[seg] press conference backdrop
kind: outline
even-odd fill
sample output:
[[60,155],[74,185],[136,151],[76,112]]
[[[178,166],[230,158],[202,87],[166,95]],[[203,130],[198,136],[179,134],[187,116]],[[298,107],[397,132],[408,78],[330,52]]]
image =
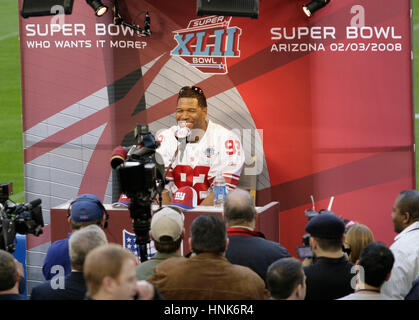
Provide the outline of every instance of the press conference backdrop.
[[[311,206],[310,195],[314,196],[317,209],[327,208],[331,195],[335,197],[332,209],[337,215],[366,224],[372,229],[377,239],[391,244],[394,235],[390,215],[393,200],[400,190],[415,187],[410,0],[386,0],[334,1],[307,20],[300,8],[305,1],[287,0],[260,1],[259,19],[217,16],[197,17],[195,1],[149,1],[120,0],[122,16],[128,21],[143,25],[145,10],[150,14],[152,36],[139,38],[130,28],[113,25],[111,11],[101,18],[96,17],[84,1],[75,1],[71,16],[20,18],[20,37],[22,64],[22,93],[25,176],[25,197],[27,201],[41,197],[45,221],[49,223],[49,208],[56,206],[81,193],[94,193],[107,203],[112,202],[112,176],[109,161],[112,149],[129,136],[136,123],[148,124],[153,134],[176,123],[174,114],[178,89],[185,85],[197,85],[203,89],[208,99],[208,118],[237,132],[241,137],[247,164],[256,156],[256,165],[246,173],[257,175],[257,205],[279,200],[281,209],[281,243],[295,255],[295,247],[300,244],[306,222],[303,210]],[[50,244],[47,230],[42,239],[28,240],[29,254],[44,253]],[[33,283],[43,280],[36,263],[29,267],[28,276]]]

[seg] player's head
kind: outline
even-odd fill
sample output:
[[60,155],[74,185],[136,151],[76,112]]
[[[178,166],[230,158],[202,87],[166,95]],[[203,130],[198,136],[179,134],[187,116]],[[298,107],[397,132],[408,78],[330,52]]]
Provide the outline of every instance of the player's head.
[[196,86],[185,86],[181,88],[179,92],[177,101],[182,98],[193,98],[197,99],[198,105],[198,106],[202,108],[207,107],[207,105],[206,98],[202,89]]
[[181,88],[178,95],[176,113],[176,121],[185,121],[190,129],[199,129],[206,130],[206,123],[207,107],[206,98],[201,88],[194,86],[186,86]]

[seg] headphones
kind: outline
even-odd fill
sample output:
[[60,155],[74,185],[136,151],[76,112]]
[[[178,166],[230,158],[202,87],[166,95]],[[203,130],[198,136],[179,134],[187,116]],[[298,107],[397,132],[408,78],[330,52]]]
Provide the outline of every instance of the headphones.
[[102,209],[105,216],[104,228],[105,230],[108,226],[109,215],[103,204],[99,201],[94,199],[88,198],[80,198],[72,201],[69,206],[67,212],[67,217],[71,217],[71,208],[73,204],[79,201],[89,201],[93,202],[101,209]]

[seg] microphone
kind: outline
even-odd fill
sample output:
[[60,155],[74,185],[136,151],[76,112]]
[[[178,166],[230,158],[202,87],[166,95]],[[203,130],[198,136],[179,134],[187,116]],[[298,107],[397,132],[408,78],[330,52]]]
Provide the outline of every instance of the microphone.
[[176,139],[181,143],[186,142],[184,143],[189,142],[188,138],[189,138],[191,134],[191,130],[187,127],[186,122],[187,121],[179,121],[178,124],[178,128],[176,129],[174,134]]
[[147,148],[153,149],[157,149],[160,145],[160,142],[156,141],[153,135],[149,133],[149,134],[144,135],[141,141],[141,145]]
[[180,161],[182,161],[184,152],[186,147],[187,140],[191,133],[191,131],[186,125],[186,121],[178,121],[178,126],[174,133],[175,138],[177,139],[179,143],[173,156],[170,161],[170,163],[165,172],[164,177],[165,178],[170,170],[178,155],[179,151],[181,152],[180,157]]
[[175,136],[176,138],[179,142],[178,149],[174,157],[178,156],[177,155],[177,152],[180,151],[180,161],[182,161],[184,152],[186,147],[186,143],[189,143],[188,138],[189,138],[191,134],[191,130],[186,126],[186,121],[179,121],[177,130],[175,132]]
[[114,170],[115,169],[125,162],[125,161],[127,157],[127,151],[124,147],[120,146],[118,146],[113,150],[111,159],[110,160],[111,166]]

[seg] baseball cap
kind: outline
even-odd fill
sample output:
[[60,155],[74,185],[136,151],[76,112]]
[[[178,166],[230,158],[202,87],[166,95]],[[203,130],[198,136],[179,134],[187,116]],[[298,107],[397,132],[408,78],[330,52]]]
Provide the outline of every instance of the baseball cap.
[[72,220],[76,222],[93,221],[99,219],[103,216],[104,212],[104,207],[99,198],[92,194],[84,194],[79,196],[71,203],[70,210],[70,215]]
[[129,206],[130,202],[130,198],[128,198],[125,194],[121,194],[117,202],[116,202],[112,204],[112,207],[121,208],[127,208]]
[[158,242],[162,236],[169,236],[175,241],[179,239],[182,233],[184,225],[184,214],[172,208],[168,207],[164,207],[163,209],[155,213],[152,217],[151,226],[151,230],[153,238]]
[[185,186],[178,189],[173,195],[173,199],[171,205],[173,206],[177,206],[183,209],[190,210],[190,209],[194,209],[197,205],[198,198],[197,193],[193,188],[189,186]]
[[311,219],[306,226],[305,229],[306,232],[310,233],[311,236],[321,238],[339,238],[343,236],[345,229],[345,225],[341,219],[337,217],[333,214],[327,213],[323,213]]

